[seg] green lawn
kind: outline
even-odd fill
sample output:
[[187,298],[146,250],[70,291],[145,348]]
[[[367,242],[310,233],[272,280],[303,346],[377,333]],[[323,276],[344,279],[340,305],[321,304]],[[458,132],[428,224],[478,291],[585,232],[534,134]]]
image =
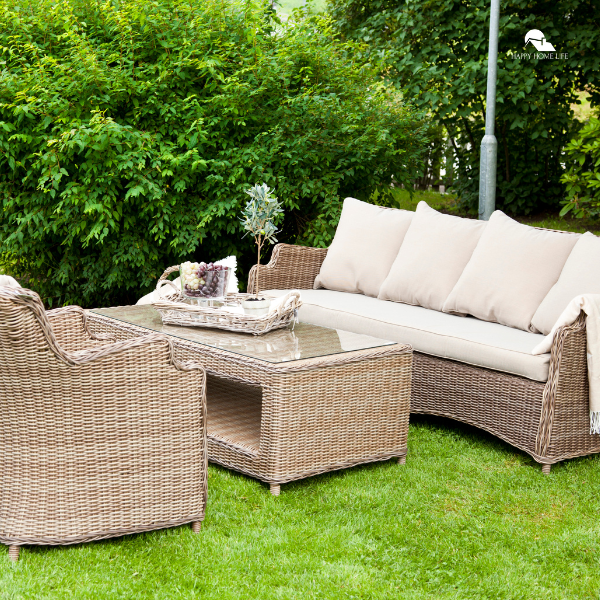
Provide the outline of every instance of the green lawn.
[[282,486],[281,497],[273,498],[265,484],[220,468],[210,467],[208,511],[201,534],[195,535],[186,527],[66,548],[24,548],[19,563],[9,563],[6,551],[0,559],[0,598],[114,599],[118,598],[295,599],[325,598],[482,599],[559,599],[598,598],[600,593],[600,497],[598,493],[599,457],[572,460],[554,467],[550,476],[544,476],[533,460],[485,433],[450,421],[423,417],[411,419],[408,463],[403,467],[391,461],[338,472]]

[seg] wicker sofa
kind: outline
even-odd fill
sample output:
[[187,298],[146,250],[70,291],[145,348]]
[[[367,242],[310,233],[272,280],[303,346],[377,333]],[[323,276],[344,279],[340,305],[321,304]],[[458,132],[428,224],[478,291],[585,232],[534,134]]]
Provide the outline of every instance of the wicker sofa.
[[[542,467],[543,473],[548,474],[552,464],[571,458],[600,452],[600,435],[590,435],[586,349],[586,318],[583,312],[574,324],[560,328],[555,334],[549,360],[547,381],[536,381],[526,377],[436,356],[429,348],[426,353],[414,344],[413,377],[411,403],[411,413],[436,415],[458,420],[488,431],[532,456]],[[315,280],[329,249],[279,244],[274,247],[270,263],[253,267],[249,277],[249,289],[255,289],[258,270],[260,290],[274,290],[275,294],[291,289],[313,290]],[[305,305],[300,311],[300,319],[319,325],[331,325],[331,313],[314,298],[321,290],[306,292],[310,309]],[[388,339],[394,339],[394,331],[390,330]],[[368,333],[362,326],[356,333]],[[384,301],[369,298],[375,303]]]

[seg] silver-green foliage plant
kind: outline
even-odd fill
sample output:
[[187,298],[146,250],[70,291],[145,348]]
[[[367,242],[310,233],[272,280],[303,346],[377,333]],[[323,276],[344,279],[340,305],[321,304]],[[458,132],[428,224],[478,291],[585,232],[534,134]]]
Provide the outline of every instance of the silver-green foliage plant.
[[[263,247],[266,242],[273,244],[277,242],[275,235],[278,230],[275,223],[284,212],[281,204],[276,197],[271,195],[272,190],[264,182],[261,186],[257,184],[245,192],[251,197],[242,212],[242,218],[240,219],[246,232],[253,234],[257,249],[257,265],[260,265],[261,253]],[[256,277],[255,292],[258,293],[259,289],[259,270],[257,270]]]

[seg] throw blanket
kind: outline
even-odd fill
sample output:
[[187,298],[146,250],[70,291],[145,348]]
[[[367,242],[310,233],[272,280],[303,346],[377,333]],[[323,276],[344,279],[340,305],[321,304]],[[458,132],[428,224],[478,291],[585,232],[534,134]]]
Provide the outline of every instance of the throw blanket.
[[7,275],[0,275],[0,286],[3,286],[17,288],[21,287],[19,283],[12,277]]
[[571,324],[576,320],[582,310],[587,314],[586,324],[587,338],[587,359],[589,386],[590,420],[590,434],[600,434],[600,295],[594,294],[584,294],[574,298],[560,316],[549,334],[532,350],[532,354],[543,354],[550,351],[554,334],[559,327]]

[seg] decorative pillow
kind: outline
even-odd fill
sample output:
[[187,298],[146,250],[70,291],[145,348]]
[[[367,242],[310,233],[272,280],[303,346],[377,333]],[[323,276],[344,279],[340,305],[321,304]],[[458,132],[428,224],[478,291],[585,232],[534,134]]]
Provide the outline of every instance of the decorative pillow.
[[376,297],[382,284],[386,277],[402,243],[414,214],[410,211],[386,208],[362,202],[353,198],[345,198],[342,213],[335,235],[319,273],[314,282],[314,289],[320,288],[355,293]]
[[441,311],[445,301],[465,268],[475,248],[487,222],[442,214],[431,208],[424,202],[420,202],[402,245],[389,273],[382,286],[378,297],[383,300],[390,300]]
[[574,297],[583,294],[600,294],[600,238],[588,232],[578,239],[563,268],[558,280],[548,293],[533,316],[531,323],[533,327],[546,335],[548,335],[560,315]]
[[533,315],[550,289],[556,282],[571,251],[580,236],[572,234],[544,231],[518,223],[500,211],[494,211],[466,268],[444,304],[443,311],[465,313],[486,321],[490,321],[525,330],[538,331],[530,326]]

